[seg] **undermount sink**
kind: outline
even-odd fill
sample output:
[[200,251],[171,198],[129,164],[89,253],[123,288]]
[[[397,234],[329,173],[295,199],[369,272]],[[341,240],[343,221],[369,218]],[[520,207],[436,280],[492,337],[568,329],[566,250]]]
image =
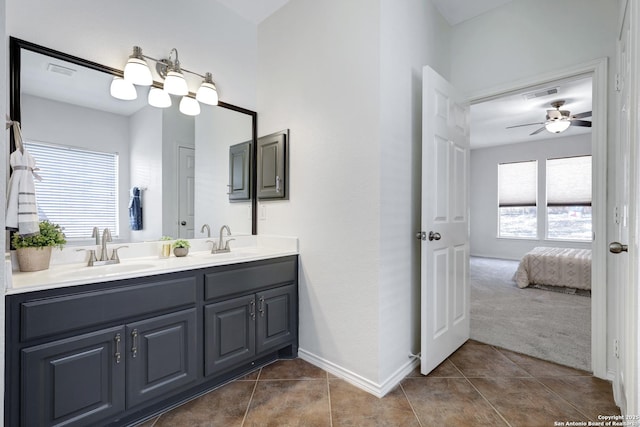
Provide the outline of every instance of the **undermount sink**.
[[149,269],[155,267],[155,265],[150,263],[127,263],[125,264],[122,263],[118,264],[114,264],[99,266],[87,267],[87,270],[96,274],[103,275],[119,274]]

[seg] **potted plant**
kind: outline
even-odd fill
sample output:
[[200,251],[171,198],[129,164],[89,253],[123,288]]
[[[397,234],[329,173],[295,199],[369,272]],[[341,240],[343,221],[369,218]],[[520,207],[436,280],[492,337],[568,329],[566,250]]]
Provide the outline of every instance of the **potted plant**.
[[39,234],[25,236],[15,233],[12,239],[12,243],[16,250],[19,267],[20,271],[27,272],[44,270],[49,268],[52,247],[57,247],[62,249],[66,243],[65,235],[59,225],[46,221],[39,222]]
[[187,255],[189,251],[190,245],[189,241],[182,239],[177,239],[173,244],[173,251],[175,256],[178,257],[183,257]]

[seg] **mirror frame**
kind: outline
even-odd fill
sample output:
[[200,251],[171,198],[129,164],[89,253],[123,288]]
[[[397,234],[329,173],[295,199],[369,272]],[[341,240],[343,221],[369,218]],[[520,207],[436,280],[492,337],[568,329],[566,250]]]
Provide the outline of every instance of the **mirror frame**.
[[[123,77],[123,71],[39,45],[10,36],[10,85],[9,89],[10,97],[10,115],[12,120],[21,122],[21,50],[28,50],[72,63],[116,76]],[[252,227],[252,235],[257,235],[257,199],[256,195],[257,183],[257,112],[231,104],[220,101],[217,106],[249,115],[252,119],[252,130],[253,150],[251,164],[252,172],[252,192],[251,197]],[[8,157],[15,149],[15,144],[12,133],[10,140]],[[162,88],[161,84],[155,81],[152,86]],[[196,96],[192,92],[190,96]]]

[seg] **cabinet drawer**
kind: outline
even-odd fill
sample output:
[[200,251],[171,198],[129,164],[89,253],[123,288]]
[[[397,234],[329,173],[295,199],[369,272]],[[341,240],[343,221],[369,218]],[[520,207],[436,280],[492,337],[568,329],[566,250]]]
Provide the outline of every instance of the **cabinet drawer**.
[[271,261],[260,265],[254,265],[250,266],[242,265],[236,268],[223,270],[205,274],[205,299],[209,300],[235,294],[252,292],[268,286],[286,283],[292,283],[296,282],[297,274],[297,261],[296,257],[288,257],[275,262]]
[[196,277],[185,277],[125,287],[25,302],[21,304],[21,340],[23,341],[85,328],[124,319],[195,303],[196,299]]

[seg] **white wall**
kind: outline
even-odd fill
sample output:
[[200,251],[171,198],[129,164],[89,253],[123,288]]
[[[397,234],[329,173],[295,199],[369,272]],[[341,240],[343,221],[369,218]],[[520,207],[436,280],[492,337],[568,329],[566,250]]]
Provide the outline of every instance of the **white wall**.
[[122,69],[135,44],[142,47],[144,54],[157,58],[166,58],[172,48],[177,48],[182,67],[203,74],[207,71],[212,72],[221,100],[255,110],[256,70],[256,26],[215,1],[184,0],[179,2],[167,0],[141,0],[137,1],[117,0],[94,2],[80,2],[72,0],[58,0],[54,2],[37,0],[7,0],[6,4],[7,22],[7,34],[16,37],[116,68]]
[[[78,147],[98,151],[118,153],[119,167],[119,213],[120,231],[119,238],[125,240],[129,239],[128,210],[123,208],[128,206],[129,170],[129,122],[128,117],[23,94],[22,99],[22,126],[24,139],[66,146]],[[87,230],[87,239],[91,240],[91,230]]]
[[260,136],[289,127],[291,140],[290,201],[260,203],[259,212],[266,208],[266,219],[258,221],[259,233],[297,235],[300,239],[301,264],[300,353],[370,384],[374,392],[394,383],[410,364],[409,353],[419,351],[419,245],[413,234],[419,229],[421,102],[421,68],[428,63],[445,75],[449,75],[449,27],[429,1],[328,1],[294,0],[259,26],[258,96]]
[[379,320],[379,350],[380,354],[379,377],[382,383],[392,377],[395,371],[409,362],[408,352],[416,354],[420,351],[420,242],[414,236],[420,228],[421,175],[422,67],[428,64],[446,78],[450,76],[450,27],[436,10],[431,1],[413,0],[382,0],[381,4],[380,115],[380,235]]
[[[548,241],[541,239],[513,239],[497,238],[498,198],[498,184],[497,180],[498,164],[521,161],[537,160],[539,171],[544,170],[546,159],[551,158],[567,157],[591,154],[591,141],[590,134],[578,135],[539,141],[477,149],[471,151],[470,162],[471,171],[470,204],[471,255],[507,259],[520,260],[524,254],[537,246],[567,247],[590,248],[591,244],[578,242]],[[538,172],[538,186],[539,192],[544,186],[544,175]]]
[[379,382],[379,347],[380,321],[379,310],[380,220],[380,1],[362,0],[292,0],[258,27],[258,86],[259,136],[290,128],[290,200],[259,203],[266,208],[266,219],[258,222],[259,234],[298,235],[300,244],[300,351],[373,383]]
[[201,115],[196,117],[195,124],[196,161],[195,168],[195,237],[207,237],[199,232],[203,224],[209,224],[212,232],[212,238],[217,236],[217,232],[223,224],[229,225],[233,235],[251,234],[251,202],[229,202],[227,193],[229,189],[229,146],[252,140],[252,120],[251,116],[227,109],[203,106]]
[[[140,110],[130,117],[130,187],[136,186],[142,189],[141,196],[143,219],[143,229],[138,231],[130,231],[131,241],[144,241],[157,240],[163,235],[162,228],[163,211],[162,206],[163,202],[162,173],[162,150],[158,149],[159,141],[162,141],[162,124],[163,110],[149,106]],[[121,227],[130,229],[128,219]],[[126,206],[128,214],[128,202]],[[129,195],[129,188],[126,193]]]

